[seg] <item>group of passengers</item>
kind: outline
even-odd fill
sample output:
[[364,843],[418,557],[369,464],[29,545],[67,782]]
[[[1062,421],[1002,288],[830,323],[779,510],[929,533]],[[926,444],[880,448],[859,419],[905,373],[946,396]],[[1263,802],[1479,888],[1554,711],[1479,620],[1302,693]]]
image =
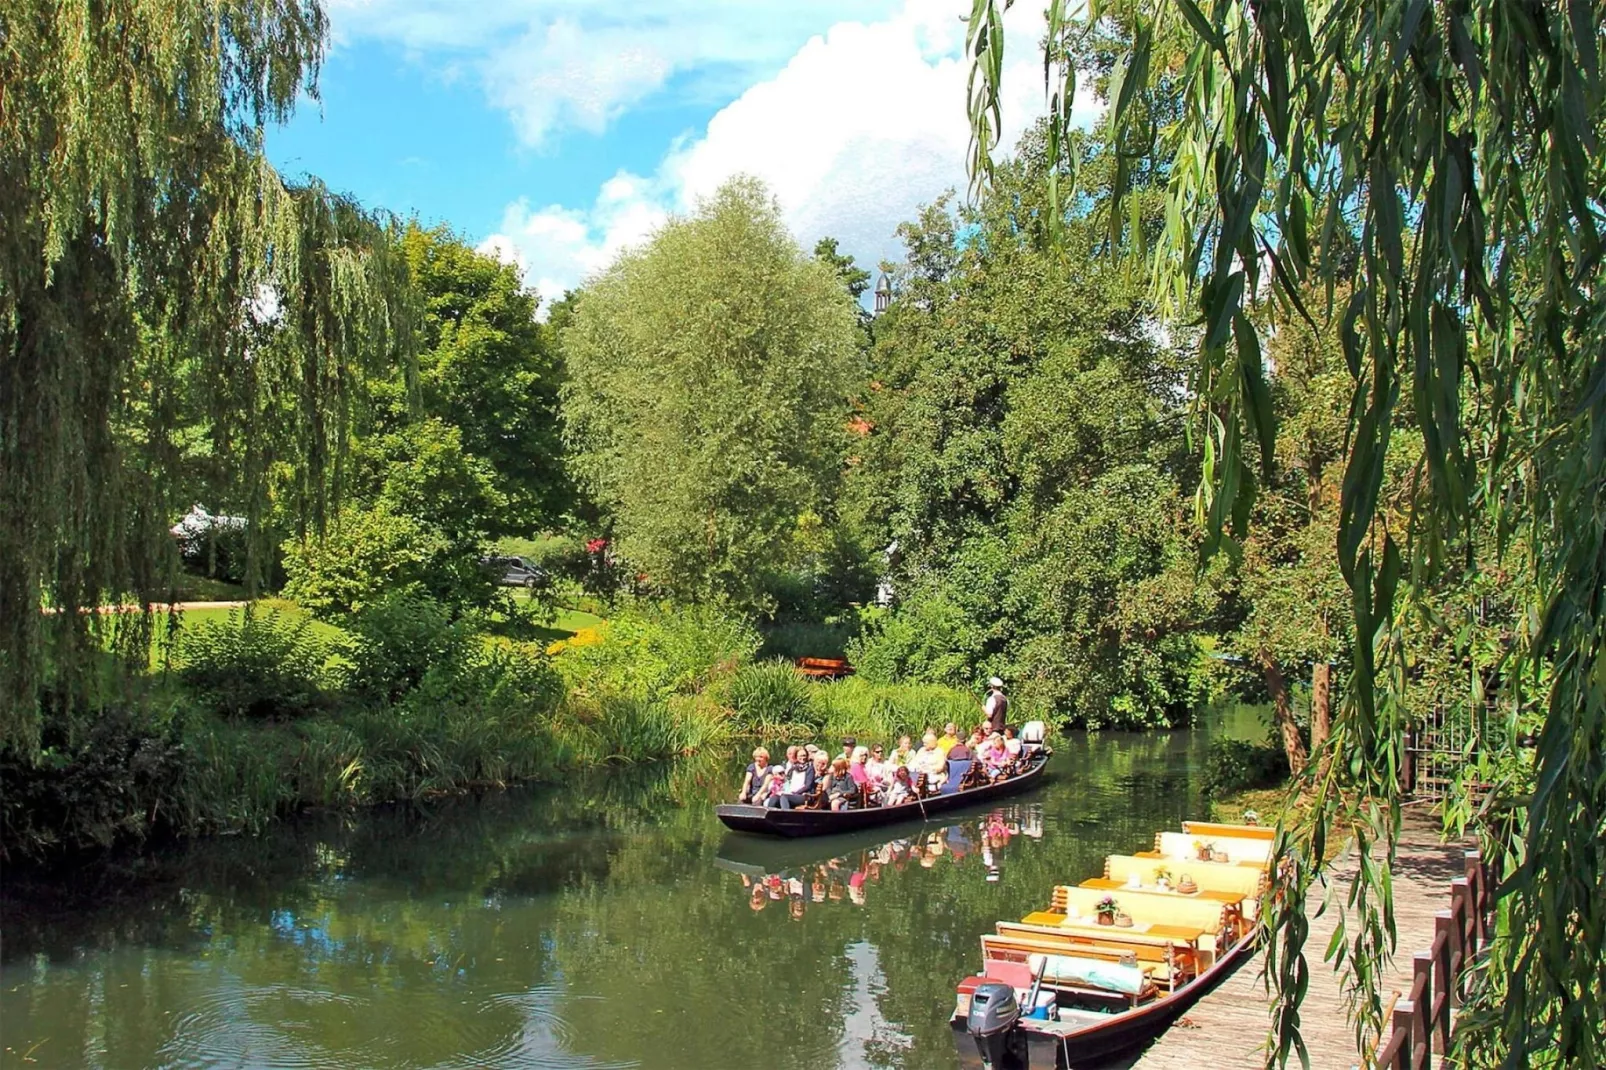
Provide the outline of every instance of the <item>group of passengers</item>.
[[812,744],[788,746],[784,762],[773,762],[766,747],[756,748],[743,780],[737,801],[790,810],[823,801],[834,811],[861,806],[896,806],[925,796],[957,790],[962,780],[968,784],[996,780],[1013,774],[1022,756],[1022,745],[1012,726],[993,732],[984,724],[963,737],[951,721],[940,736],[928,727],[917,750],[908,735],[901,736],[889,755],[881,745],[862,746],[852,736],[842,739],[843,751],[834,757]]

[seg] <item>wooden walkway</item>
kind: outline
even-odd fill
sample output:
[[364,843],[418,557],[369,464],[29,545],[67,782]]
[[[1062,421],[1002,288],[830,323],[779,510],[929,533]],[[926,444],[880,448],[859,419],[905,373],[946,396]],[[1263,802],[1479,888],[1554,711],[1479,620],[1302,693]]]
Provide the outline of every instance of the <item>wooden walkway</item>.
[[[1269,1013],[1261,958],[1245,964],[1144,1052],[1117,1065],[1142,1070],[1255,1067],[1263,1065]],[[1470,845],[1440,843],[1438,818],[1419,806],[1407,807],[1392,875],[1398,940],[1394,960],[1383,988],[1385,1010],[1391,992],[1409,993],[1414,953],[1426,950],[1434,938],[1434,914],[1449,907],[1450,880],[1464,875],[1464,852]],[[1344,1070],[1365,1065],[1356,1047],[1337,974],[1321,959],[1334,930],[1336,909],[1313,919],[1305,951],[1312,971],[1309,990],[1301,1010],[1302,1030],[1313,1070]],[[1357,867],[1353,845],[1334,864],[1333,902],[1342,903]],[[1320,904],[1319,889],[1314,889],[1306,910],[1312,914]]]

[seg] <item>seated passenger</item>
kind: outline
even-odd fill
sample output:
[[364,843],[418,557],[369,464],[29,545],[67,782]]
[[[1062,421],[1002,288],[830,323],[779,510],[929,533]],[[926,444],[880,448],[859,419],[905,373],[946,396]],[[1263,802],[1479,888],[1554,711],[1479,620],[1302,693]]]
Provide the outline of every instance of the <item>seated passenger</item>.
[[959,742],[947,751],[946,779],[941,789],[942,794],[951,794],[961,789],[967,775],[973,766],[973,753],[965,742]]
[[850,756],[848,772],[855,785],[861,788],[865,788],[870,785],[871,778],[867,768],[870,751],[866,746],[855,746]]
[[888,764],[894,768],[907,766],[913,755],[911,737],[906,734],[899,737],[897,746],[888,759]]
[[831,765],[827,787],[827,795],[832,811],[838,811],[850,809],[859,787],[850,773],[850,761],[838,757]]
[[901,766],[896,769],[893,781],[883,794],[883,806],[894,806],[909,802],[913,797],[913,788],[908,768]]
[[817,792],[828,792],[831,781],[831,760],[825,751],[819,749],[814,756],[813,769]]
[[1022,756],[1022,742],[1017,738],[1015,729],[1011,726],[1006,726],[1003,731],[1003,742],[1011,762],[1017,761]]
[[884,758],[884,748],[880,745],[876,745],[870,748],[869,757],[865,764],[865,769],[873,790],[878,790],[884,786],[889,776],[889,767]]
[[747,803],[762,799],[762,794],[768,787],[769,753],[765,747],[758,747],[753,752],[752,761],[746,768],[738,797],[738,802]]
[[1009,761],[1008,752],[1004,745],[1002,733],[994,732],[983,744],[978,756],[986,767],[989,776],[995,777],[1003,772]]
[[946,777],[946,760],[944,752],[938,747],[936,734],[928,730],[923,739],[923,745],[910,762],[911,773],[919,774],[920,779],[915,786],[919,789],[929,793],[938,790]]
[[[784,772],[784,779],[780,791],[773,794],[765,800],[764,806],[789,810],[802,805],[815,790],[816,775],[814,765],[803,759],[800,753],[796,760],[789,762]],[[801,752],[801,748],[793,748],[797,752]]]
[[959,742],[957,727],[954,722],[948,722],[944,727],[943,735],[937,741],[937,746],[946,754],[955,745]]

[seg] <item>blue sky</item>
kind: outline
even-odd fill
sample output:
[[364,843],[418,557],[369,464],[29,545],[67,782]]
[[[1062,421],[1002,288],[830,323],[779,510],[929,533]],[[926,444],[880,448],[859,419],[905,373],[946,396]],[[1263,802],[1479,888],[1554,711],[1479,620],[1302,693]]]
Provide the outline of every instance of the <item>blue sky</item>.
[[[796,237],[807,246],[828,233],[867,266],[898,254],[895,226],[948,187],[963,187],[965,143],[963,22],[970,0],[634,0],[626,5],[569,0],[328,0],[334,42],[320,77],[322,104],[305,103],[290,124],[269,134],[269,156],[289,175],[309,173],[371,205],[451,225],[471,241],[521,266],[527,283],[549,300],[607,265],[620,250],[647,238],[669,213],[685,211],[735,173],[754,174],[767,181]],[[1018,132],[1040,108],[1041,68],[1034,51],[1041,15],[1020,3],[1010,17],[1005,130]]]

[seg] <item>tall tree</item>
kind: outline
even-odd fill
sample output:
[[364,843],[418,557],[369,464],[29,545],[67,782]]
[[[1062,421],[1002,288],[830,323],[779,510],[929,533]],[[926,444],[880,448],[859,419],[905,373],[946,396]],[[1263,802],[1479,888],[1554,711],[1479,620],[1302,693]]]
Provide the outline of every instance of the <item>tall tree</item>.
[[1181,483],[1190,476],[1183,435],[1178,354],[1158,341],[1148,303],[1130,274],[1099,263],[1089,249],[1099,238],[1088,219],[1068,221],[1065,247],[1044,249],[1032,223],[1041,143],[1032,137],[999,177],[1000,187],[973,209],[955,215],[942,200],[899,229],[909,255],[896,267],[897,297],[877,323],[865,413],[873,429],[849,478],[850,498],[883,545],[896,538],[900,559],[893,577],[901,604],[875,640],[855,651],[872,672],[930,678],[965,687],[1002,672],[1022,697],[1080,723],[1134,725],[1176,723],[1192,714],[1198,633],[1211,614],[1209,585],[1196,586]]
[[[1475,586],[1487,546],[1529,600],[1508,648],[1471,670],[1463,705],[1481,703],[1489,680],[1513,709],[1538,713],[1536,759],[1507,761],[1491,802],[1478,800],[1486,846],[1504,866],[1499,940],[1456,1041],[1470,1058],[1505,1065],[1606,1065],[1606,897],[1606,687],[1606,515],[1606,286],[1602,286],[1606,174],[1606,1],[1513,5],[1496,0],[1427,3],[1113,0],[1084,8],[1050,0],[1045,61],[1054,138],[1065,136],[1076,75],[1074,43],[1095,27],[1119,25],[1129,41],[1109,81],[1110,127],[1128,158],[1159,160],[1169,184],[1168,224],[1154,255],[1157,288],[1170,307],[1205,326],[1194,382],[1199,413],[1221,421],[1219,446],[1206,462],[1207,525],[1214,540],[1247,521],[1259,469],[1272,467],[1277,430],[1251,305],[1268,291],[1294,316],[1327,315],[1303,300],[1303,287],[1353,286],[1336,319],[1352,384],[1348,442],[1334,543],[1337,566],[1352,593],[1355,659],[1329,747],[1341,776],[1313,782],[1315,807],[1290,836],[1288,892],[1274,908],[1275,1055],[1300,1049],[1298,1009],[1306,970],[1302,902],[1321,869],[1326,830],[1352,823],[1391,844],[1396,832],[1412,636],[1437,633],[1431,594],[1446,573]],[[1391,943],[1389,884],[1363,869],[1344,964],[1355,985],[1361,1046],[1382,1027],[1379,960]],[[974,180],[984,184],[999,123],[1003,4],[977,0],[970,24]],[[1389,521],[1382,491],[1401,394],[1422,432],[1421,475],[1404,530]],[[1150,123],[1157,99],[1181,102],[1176,123]],[[1462,794],[1450,814],[1457,830],[1471,818],[1474,799]],[[1056,219],[1067,175],[1055,169],[1048,185]],[[1108,212],[1112,250],[1122,249],[1123,213]]]
[[490,464],[506,504],[490,520],[490,535],[529,534],[555,523],[567,503],[558,415],[559,365],[552,347],[536,318],[538,297],[523,287],[517,268],[473,249],[444,227],[426,229],[412,223],[402,236],[402,247],[421,302],[416,379],[423,413],[457,427],[465,452]]
[[67,707],[95,678],[79,671],[107,640],[137,668],[146,658],[145,618],[77,613],[105,597],[153,598],[165,593],[174,559],[165,535],[185,469],[175,431],[192,423],[184,406],[194,402],[206,416],[200,428],[253,519],[264,514],[269,470],[280,464],[293,475],[284,488],[305,503],[298,513],[316,525],[339,486],[351,395],[362,366],[385,359],[407,338],[403,265],[393,256],[384,223],[314,183],[288,188],[260,156],[262,129],[288,115],[299,92],[313,93],[327,25],[316,0],[16,0],[0,16],[0,378],[0,740],[29,749],[37,740],[40,689],[49,669]]
[[688,216],[670,221],[642,249],[624,255],[585,288],[561,340],[570,378],[563,388],[563,409],[575,470],[612,520],[619,553],[669,593],[692,599],[727,599],[749,609],[764,604],[764,579],[788,562],[802,516],[827,496],[842,467],[850,398],[863,380],[854,340],[854,307],[832,267],[805,255],[789,235],[767,190],[757,180],[736,178]]

